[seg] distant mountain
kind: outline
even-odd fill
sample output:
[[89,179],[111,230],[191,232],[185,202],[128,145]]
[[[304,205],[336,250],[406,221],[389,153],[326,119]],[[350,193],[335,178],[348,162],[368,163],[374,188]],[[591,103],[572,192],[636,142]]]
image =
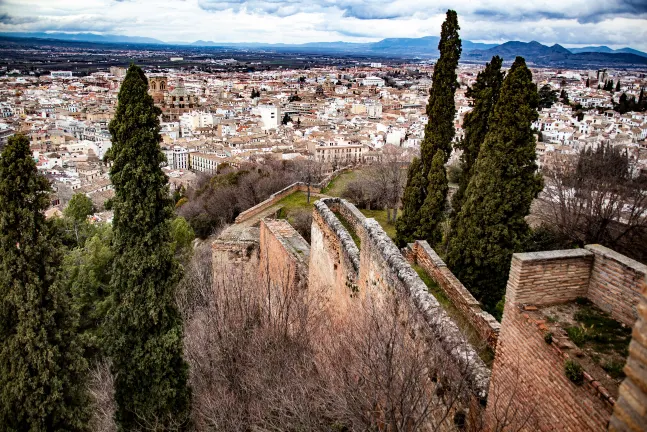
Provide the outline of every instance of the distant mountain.
[[127,43],[150,44],[165,44],[165,42],[153,38],[132,36],[110,35],[99,35],[92,33],[68,33],[54,32],[50,33],[44,32],[13,32],[9,33],[0,33],[0,36],[8,37],[29,38],[48,39],[68,41],[98,42],[103,43]]
[[463,55],[462,60],[486,61],[495,55],[501,56],[505,61],[512,61],[517,56],[523,56],[528,62],[543,66],[586,67],[592,67],[600,65],[647,65],[647,58],[632,53],[622,52],[579,52],[575,53],[559,45],[547,46],[534,41],[528,42],[511,41],[486,50],[474,50]]
[[647,53],[627,47],[618,49],[615,50],[609,47],[605,46],[586,46],[588,47],[576,48],[568,48],[573,53],[595,52],[598,53],[611,53],[609,54],[618,53],[624,53],[633,54],[644,57],[647,57]]
[[[144,44],[243,49],[253,49],[301,53],[340,54],[355,54],[392,57],[405,57],[436,58],[439,54],[437,47],[440,39],[436,36],[429,36],[418,38],[387,38],[373,43],[327,42],[313,42],[301,44],[239,43],[219,42],[200,40],[190,43],[166,42],[152,38],[115,35],[99,35],[92,33],[30,32],[32,33],[0,33],[0,37],[59,40],[69,42]],[[615,50],[606,46],[595,46],[567,49],[558,44],[547,46],[535,41],[527,42],[511,41],[498,45],[462,40],[463,52],[461,61],[485,62],[490,60],[492,56],[498,55],[511,62],[517,56],[523,56],[531,63],[542,66],[591,67],[610,65],[641,66],[647,65],[647,53],[630,48],[624,48]]]

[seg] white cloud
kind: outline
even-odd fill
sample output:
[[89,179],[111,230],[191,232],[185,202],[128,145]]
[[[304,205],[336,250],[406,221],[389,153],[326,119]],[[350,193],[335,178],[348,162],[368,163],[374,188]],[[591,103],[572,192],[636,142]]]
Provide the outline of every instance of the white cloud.
[[458,11],[462,38],[476,41],[537,40],[543,43],[582,44],[604,44],[618,47],[626,45],[647,51],[647,0],[547,0],[531,2],[520,2],[512,0],[358,0],[93,0],[0,0],[0,31],[89,31],[136,36],[154,37],[166,41],[192,41],[196,40],[300,43],[316,41],[359,41],[378,40],[385,37],[416,37],[438,34],[447,7]]

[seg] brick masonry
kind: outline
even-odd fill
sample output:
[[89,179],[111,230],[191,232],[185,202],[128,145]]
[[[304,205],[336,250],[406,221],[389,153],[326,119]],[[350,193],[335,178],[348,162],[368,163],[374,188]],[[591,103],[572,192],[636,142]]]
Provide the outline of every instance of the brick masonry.
[[633,328],[632,341],[629,348],[629,356],[624,371],[627,377],[621,385],[618,400],[614,408],[614,412],[610,421],[609,430],[613,432],[642,432],[647,431],[647,282],[643,278],[639,304],[636,309],[638,318]]
[[461,313],[466,320],[475,328],[482,340],[483,340],[495,351],[501,324],[490,314],[482,310],[481,305],[447,267],[442,260],[427,242],[419,240],[409,245],[405,254],[409,261],[417,264],[425,270],[429,275],[433,279]]
[[601,245],[588,245],[584,248],[591,252],[595,257],[588,289],[587,297],[601,309],[609,313],[615,319],[629,326],[633,325],[638,316],[637,306],[641,297],[641,288],[647,274],[647,266],[618,253]]
[[576,249],[572,250],[566,250],[513,254],[506,294],[506,299],[513,303],[521,304],[546,305],[564,303],[586,295],[588,288],[593,258],[593,254],[586,249]]
[[575,385],[564,375],[564,354],[546,343],[539,322],[523,311],[518,305],[506,300],[499,341],[492,373],[490,391],[486,412],[489,430],[499,430],[504,422],[513,422],[506,430],[539,431],[563,431],[572,432],[605,430],[612,409],[611,405],[600,398],[593,387],[589,385]]
[[308,286],[308,267],[310,248],[308,244],[298,232],[285,220],[262,219],[260,224],[259,265],[259,280],[270,285],[271,290],[278,289],[302,289]]
[[[620,321],[632,326],[639,313],[644,313],[644,296],[645,266],[599,245],[590,245],[583,249],[513,254],[507,288],[504,313],[493,369],[486,416],[493,430],[497,412],[501,414],[510,403],[526,417],[531,416],[532,422],[524,426],[522,430],[560,431],[605,430],[615,406],[615,418],[610,424],[618,431],[630,431],[645,430],[647,414],[647,348],[647,337],[644,322],[638,321],[634,327],[630,356],[625,369],[628,377],[621,386],[618,404],[590,373],[584,372],[584,383],[579,386],[569,381],[564,374],[564,362],[570,353],[554,342],[549,344],[544,341],[546,326],[543,320],[536,317],[532,311],[542,306],[569,302],[579,297],[586,297]],[[641,424],[638,429],[627,426]]]

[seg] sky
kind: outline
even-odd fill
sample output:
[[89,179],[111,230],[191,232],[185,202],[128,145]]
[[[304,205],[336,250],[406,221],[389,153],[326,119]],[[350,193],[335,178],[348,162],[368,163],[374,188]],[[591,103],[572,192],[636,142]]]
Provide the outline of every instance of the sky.
[[168,42],[191,42],[195,41],[297,43],[331,41],[368,42],[390,37],[419,37],[439,34],[446,9],[451,8],[457,11],[463,39],[482,42],[499,43],[511,40],[529,41],[535,40],[545,44],[559,43],[565,46],[606,45],[615,48],[627,46],[647,52],[647,0],[303,0],[25,0],[0,0],[0,32],[63,31],[152,37]]

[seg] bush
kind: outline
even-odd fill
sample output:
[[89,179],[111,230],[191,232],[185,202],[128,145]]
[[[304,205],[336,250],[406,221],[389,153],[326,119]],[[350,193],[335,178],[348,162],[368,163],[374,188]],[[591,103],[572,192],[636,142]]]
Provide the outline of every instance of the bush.
[[462,174],[462,167],[458,164],[451,164],[453,165],[448,165],[446,168],[447,176],[449,183],[459,183],[461,174]]
[[552,332],[549,332],[544,335],[544,340],[547,344],[551,344],[553,340],[553,336]]
[[577,362],[569,359],[564,362],[565,373],[566,377],[574,383],[580,386],[583,382],[583,367]]
[[569,337],[577,346],[583,345],[588,339],[588,334],[587,330],[583,327],[576,326],[572,326],[567,328],[566,330]]

